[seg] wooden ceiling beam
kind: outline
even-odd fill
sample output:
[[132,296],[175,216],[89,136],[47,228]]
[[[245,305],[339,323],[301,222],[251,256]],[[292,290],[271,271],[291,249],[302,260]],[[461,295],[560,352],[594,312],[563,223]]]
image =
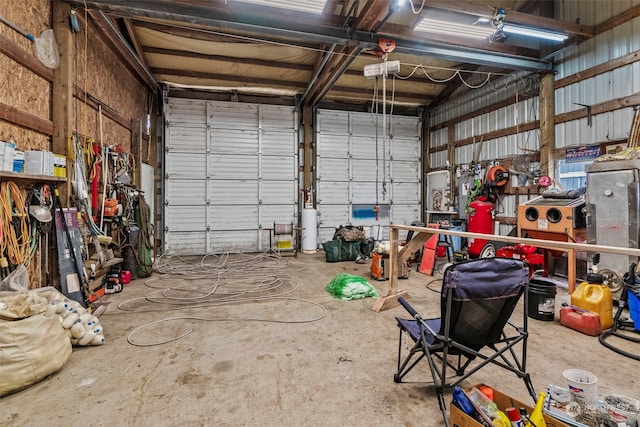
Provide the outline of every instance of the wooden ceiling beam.
[[132,72],[136,76],[146,83],[148,87],[154,91],[158,90],[158,85],[145,67],[143,63],[136,61],[133,51],[129,50],[115,32],[113,28],[106,22],[109,18],[99,12],[90,11],[89,15],[95,27],[101,34],[103,39],[107,40],[114,52],[120,56],[123,62]]
[[[416,73],[409,78],[411,79],[400,79],[396,80],[396,85],[399,82],[404,82],[409,81],[413,84],[430,85],[437,88],[443,88],[447,86],[445,83],[441,83],[435,82],[426,77],[422,77]],[[360,77],[364,77],[363,70],[347,70],[342,74],[346,76]]]
[[234,75],[214,73],[176,69],[151,67],[151,72],[157,75],[169,75],[181,77],[188,77],[209,80],[215,80],[232,82],[237,83],[244,83],[260,85],[264,86],[287,87],[297,90],[306,86],[304,82],[285,81],[277,78],[270,78],[250,77]]
[[148,64],[146,63],[144,53],[135,31],[135,27],[131,19],[127,18],[123,18],[123,22],[132,45],[141,62],[148,68]]
[[[410,100],[413,102],[419,101],[422,105],[427,101],[433,99],[435,95],[423,94],[415,92],[403,92],[396,90],[394,93],[394,97],[395,101],[404,100]],[[365,99],[371,100],[373,96],[373,92],[370,90],[344,86],[339,86],[336,85],[327,93],[327,97],[333,91],[344,93],[362,95],[364,100]]]
[[256,66],[269,67],[281,69],[288,69],[305,71],[310,72],[314,68],[310,65],[282,62],[240,57],[236,57],[220,55],[213,55],[188,51],[173,49],[167,49],[148,46],[144,48],[145,54],[155,54],[206,60],[211,61],[218,61],[250,66]]
[[[308,91],[311,106],[317,104],[330,89],[360,53],[362,49],[358,47],[350,47],[342,48],[340,54],[334,53],[330,58],[324,69],[323,73],[316,80]],[[372,31],[377,27],[379,22],[386,21],[385,17],[393,13],[391,6],[394,0],[371,0],[366,3],[362,11],[356,18],[351,29],[363,31]]]
[[[135,25],[137,26],[179,37],[182,37],[196,40],[220,42],[245,43],[256,43],[256,40],[245,40],[231,34],[227,35],[220,32],[197,27],[188,27],[177,24],[171,25],[163,24],[135,19]],[[301,48],[318,49],[318,43],[314,44],[297,40],[295,41],[287,41],[287,45],[294,45]],[[272,42],[283,43],[282,39],[270,38],[265,35],[261,35],[259,39],[267,43]]]

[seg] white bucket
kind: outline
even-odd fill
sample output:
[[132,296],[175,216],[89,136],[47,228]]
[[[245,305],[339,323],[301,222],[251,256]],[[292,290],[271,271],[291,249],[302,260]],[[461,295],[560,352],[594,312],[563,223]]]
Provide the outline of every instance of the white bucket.
[[575,401],[582,405],[597,404],[598,400],[597,382],[597,378],[593,373],[578,369],[568,369],[562,372],[564,377],[567,380],[569,388],[573,396]]
[[625,422],[627,426],[635,427],[640,413],[640,401],[630,398],[613,395],[606,395],[602,397],[608,413],[616,422]]

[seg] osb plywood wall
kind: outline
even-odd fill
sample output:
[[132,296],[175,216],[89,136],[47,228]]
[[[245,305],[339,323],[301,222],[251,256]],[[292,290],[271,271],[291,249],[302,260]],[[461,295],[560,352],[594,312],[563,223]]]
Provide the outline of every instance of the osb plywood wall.
[[[4,55],[0,55],[0,102],[43,119],[50,120],[51,108],[51,83]],[[51,28],[51,0],[32,0],[28,2],[17,2],[13,0],[0,0],[0,14],[9,21],[31,34],[37,37],[45,30]],[[0,119],[0,140],[8,140],[11,135],[18,144],[20,149],[50,149],[50,136],[14,124]],[[33,55],[34,49],[33,42],[4,24],[0,22],[0,35],[9,40],[16,43],[29,54]]]
[[[102,105],[102,141],[107,145],[124,145],[128,152],[131,148],[132,123],[145,123],[151,96],[147,88],[102,38],[92,18],[85,15],[85,10],[76,10],[80,23],[80,32],[73,34],[73,52],[66,52],[73,57],[73,80],[77,96],[72,105],[72,132],[101,141],[98,104]],[[52,121],[52,83],[4,54],[0,54],[0,103],[25,113],[47,121]],[[17,2],[13,0],[0,0],[0,14],[26,31],[37,36],[43,31],[52,27],[53,8],[69,8],[67,3],[48,0],[32,0],[28,2]],[[0,140],[7,140],[12,135],[20,149],[51,149],[53,136],[0,119]],[[17,44],[29,54],[33,55],[33,43],[12,29],[0,23],[0,35]],[[118,121],[109,118],[109,111],[118,116]],[[85,102],[83,93],[88,93],[91,98],[90,102]]]
[[[74,56],[75,82],[78,95],[74,104],[74,124],[78,134],[94,139],[107,145],[124,145],[129,152],[131,143],[131,127],[134,120],[140,120],[146,117],[147,105],[150,95],[130,69],[123,65],[120,58],[108,45],[101,41],[92,18],[85,16],[84,11],[77,11],[80,18],[80,32],[75,35],[74,48],[76,52]],[[100,112],[96,104],[102,105],[102,137],[100,133]],[[125,121],[114,120],[109,117],[109,111]],[[89,102],[85,102],[84,93],[89,94]],[[121,66],[113,66],[119,62]]]
[[[139,123],[145,123],[151,97],[147,87],[126,65],[124,61],[103,38],[92,19],[85,16],[84,10],[77,10],[81,32],[72,34],[73,41],[71,51],[60,51],[60,55],[69,55],[73,63],[71,79],[76,97],[71,104],[71,129],[65,129],[64,134],[77,133],[101,141],[98,106],[102,104],[102,140],[107,145],[124,145],[126,150],[130,152],[133,135],[139,135]],[[44,77],[32,67],[13,59],[0,50],[0,110],[4,112],[0,119],[0,140],[14,139],[20,150],[39,149],[52,150],[55,131],[45,131],[18,124],[16,115],[34,117],[41,123],[50,123],[53,129],[53,109],[56,101],[53,97],[55,74]],[[26,1],[0,0],[0,15],[37,37],[45,30],[52,28],[56,11],[62,9],[66,15],[70,9],[69,4],[55,0],[32,0]],[[9,27],[0,22],[0,35],[5,46],[11,45],[10,51],[17,50],[36,62],[33,43]],[[37,254],[28,268],[31,285],[36,287],[39,277],[37,269],[42,263]],[[49,263],[53,277],[57,276],[54,237],[49,244]],[[89,103],[84,100],[85,92],[91,96]],[[21,183],[22,188],[26,188],[27,184]],[[60,73],[60,68],[52,73]]]

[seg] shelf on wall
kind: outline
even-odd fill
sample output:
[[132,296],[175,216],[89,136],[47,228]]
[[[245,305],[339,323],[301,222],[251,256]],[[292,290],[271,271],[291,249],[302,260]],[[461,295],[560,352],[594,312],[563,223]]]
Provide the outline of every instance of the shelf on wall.
[[11,180],[34,181],[59,182],[63,182],[67,181],[67,177],[60,177],[44,175],[36,175],[20,173],[5,171],[0,171],[0,181],[8,179]]

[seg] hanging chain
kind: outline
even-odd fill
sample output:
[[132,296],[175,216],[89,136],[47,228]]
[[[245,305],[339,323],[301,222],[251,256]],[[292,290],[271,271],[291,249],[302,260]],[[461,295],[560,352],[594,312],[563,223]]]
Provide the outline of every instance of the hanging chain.
[[382,145],[383,165],[382,192],[383,200],[385,200],[386,190],[387,175],[386,156],[386,142],[387,134],[386,111],[386,90],[387,68],[387,59],[388,55],[386,52],[383,57],[384,64],[382,76],[383,88],[383,125],[382,123],[383,131]]

